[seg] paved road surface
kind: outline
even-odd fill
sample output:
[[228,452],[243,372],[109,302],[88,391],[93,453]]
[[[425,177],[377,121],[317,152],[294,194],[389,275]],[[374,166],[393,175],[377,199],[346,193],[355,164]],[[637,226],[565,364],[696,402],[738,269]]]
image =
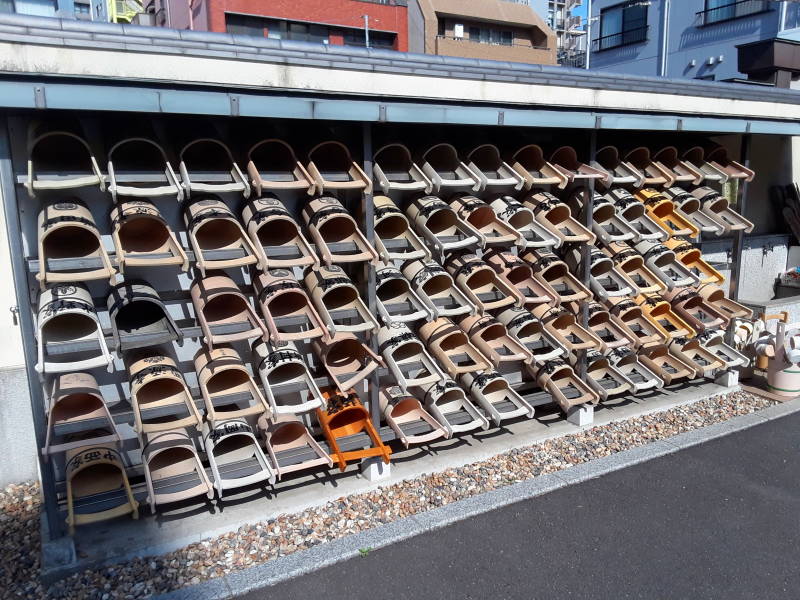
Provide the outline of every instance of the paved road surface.
[[800,414],[791,415],[685,450],[448,526],[274,587],[242,597],[249,600],[316,599],[380,600],[585,598],[618,600],[626,598],[669,599],[800,598]]

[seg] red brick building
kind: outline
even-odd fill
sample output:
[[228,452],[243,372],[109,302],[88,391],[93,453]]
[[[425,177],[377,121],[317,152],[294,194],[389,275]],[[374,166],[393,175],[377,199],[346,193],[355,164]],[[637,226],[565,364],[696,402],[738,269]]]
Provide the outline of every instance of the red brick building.
[[282,39],[315,42],[336,45],[365,46],[365,14],[368,18],[370,47],[408,51],[408,15],[407,0],[154,0],[148,9],[156,13],[158,24],[166,27],[230,33]]

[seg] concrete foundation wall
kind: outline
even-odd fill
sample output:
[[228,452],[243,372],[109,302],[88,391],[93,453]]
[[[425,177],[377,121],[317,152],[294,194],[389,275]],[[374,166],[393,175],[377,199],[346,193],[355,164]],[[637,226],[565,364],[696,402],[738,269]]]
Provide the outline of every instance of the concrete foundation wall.
[[0,460],[0,488],[9,484],[38,479],[38,462],[26,375],[24,368],[2,368],[0,372],[0,438],[4,448],[2,460]]
[[26,374],[20,326],[14,322],[14,314],[11,309],[16,307],[17,303],[13,280],[6,225],[2,203],[4,199],[0,190],[0,283],[0,336],[0,428],[0,437],[4,450],[0,465],[0,488],[10,483],[16,483],[38,478],[38,468],[37,453]]

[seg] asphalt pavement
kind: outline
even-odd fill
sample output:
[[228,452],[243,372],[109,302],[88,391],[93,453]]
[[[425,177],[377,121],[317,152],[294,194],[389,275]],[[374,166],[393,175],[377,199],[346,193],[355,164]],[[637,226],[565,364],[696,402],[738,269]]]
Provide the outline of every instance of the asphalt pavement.
[[506,599],[573,598],[612,599],[746,599],[800,598],[800,412],[782,418],[472,518],[433,531],[240,598],[251,600],[313,598],[360,600]]

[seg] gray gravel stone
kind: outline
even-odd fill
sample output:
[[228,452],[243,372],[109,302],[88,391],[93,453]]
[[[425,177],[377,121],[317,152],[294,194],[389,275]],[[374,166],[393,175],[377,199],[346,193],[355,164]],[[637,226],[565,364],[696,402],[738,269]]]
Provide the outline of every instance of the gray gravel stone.
[[[416,515],[417,524],[425,526],[425,512],[480,494],[522,482],[536,486],[536,477],[556,473],[559,479],[570,479],[580,471],[593,472],[593,466],[583,463],[677,436],[676,440],[688,441],[686,433],[776,405],[774,401],[739,391],[667,410],[588,428],[579,432],[510,451],[478,462],[415,478],[367,492],[339,498],[324,505],[243,527],[210,540],[199,542],[165,555],[142,558],[73,575],[45,590],[38,581],[41,547],[39,534],[40,502],[38,484],[12,485],[0,492],[0,587],[3,597],[13,598],[78,599],[137,599],[182,589],[192,585],[267,563],[274,559]],[[174,598],[195,597],[188,591],[175,594]],[[611,464],[611,460],[599,463],[598,474]],[[659,443],[670,449],[677,447],[667,441]],[[753,415],[753,421],[764,421],[762,415]]]

